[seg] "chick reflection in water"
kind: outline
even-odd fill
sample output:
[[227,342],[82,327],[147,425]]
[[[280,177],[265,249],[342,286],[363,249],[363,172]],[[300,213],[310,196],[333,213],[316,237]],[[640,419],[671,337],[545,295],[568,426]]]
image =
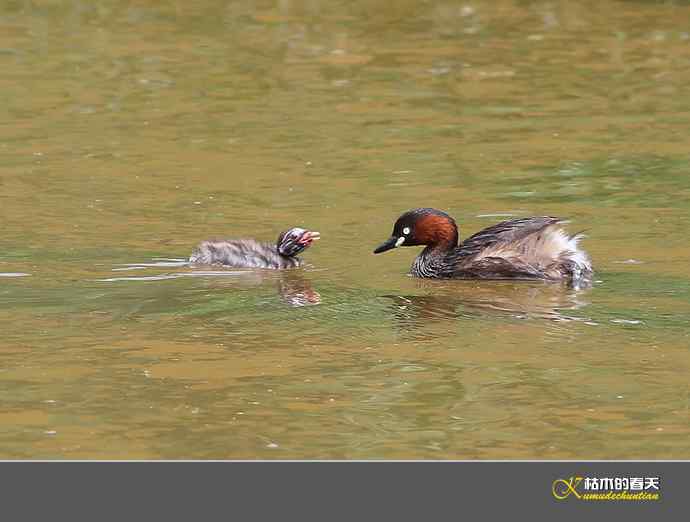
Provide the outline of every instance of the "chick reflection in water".
[[390,300],[394,316],[401,329],[411,332],[419,332],[433,324],[464,317],[494,317],[506,316],[517,319],[544,319],[554,321],[584,320],[566,313],[584,308],[590,304],[586,297],[586,292],[576,291],[559,286],[547,285],[531,285],[507,283],[490,285],[458,284],[449,285],[443,283],[421,282],[417,285],[422,290],[434,292],[426,295],[386,295],[382,297]]
[[209,275],[207,286],[216,289],[226,289],[254,287],[275,283],[279,295],[282,302],[292,307],[299,307],[317,305],[321,303],[321,296],[313,287],[310,281],[302,270],[288,270],[276,272],[272,271],[268,272],[258,271],[234,272],[238,277],[213,277],[213,274],[222,274],[222,272],[195,272],[195,276]]
[[291,272],[289,273],[281,273],[278,279],[278,290],[283,302],[291,306],[296,307],[316,305],[321,303],[321,297],[319,293],[314,290],[309,280],[300,273]]
[[[187,278],[198,278],[206,281],[206,287],[229,290],[252,288],[272,283],[276,284],[278,293],[284,303],[294,307],[306,306],[320,304],[321,296],[312,286],[303,269],[279,270],[202,270],[194,269],[189,271],[170,272],[147,275],[112,277],[98,280],[104,282],[151,282]],[[166,267],[190,268],[188,261],[176,259],[169,259],[145,263],[128,264],[112,269],[118,272],[136,270],[153,270]]]

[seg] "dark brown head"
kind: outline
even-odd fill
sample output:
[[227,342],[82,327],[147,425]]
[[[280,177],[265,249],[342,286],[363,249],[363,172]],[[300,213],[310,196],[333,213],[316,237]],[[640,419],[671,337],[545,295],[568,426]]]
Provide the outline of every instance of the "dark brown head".
[[408,246],[427,245],[449,249],[457,247],[458,241],[458,230],[455,221],[447,213],[431,208],[419,208],[407,212],[401,215],[395,223],[392,235],[389,239],[374,250],[375,255],[400,246]]
[[320,235],[318,232],[314,232],[300,228],[295,227],[281,233],[278,238],[276,245],[279,253],[284,256],[288,257],[292,257],[298,254],[310,246],[316,240],[320,239]]

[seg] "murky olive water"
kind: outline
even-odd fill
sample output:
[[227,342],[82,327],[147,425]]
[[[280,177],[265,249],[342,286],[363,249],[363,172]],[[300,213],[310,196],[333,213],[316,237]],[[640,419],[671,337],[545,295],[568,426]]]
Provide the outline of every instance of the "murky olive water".
[[[687,2],[581,1],[258,1],[13,1],[0,4],[0,329],[0,458],[690,458],[690,245],[690,6]],[[417,281],[405,275],[417,249],[372,256],[371,250],[387,236],[398,213],[416,206],[442,207],[458,219],[463,236],[510,216],[550,214],[572,218],[571,231],[586,230],[599,282],[590,290],[577,292],[546,284]],[[320,230],[324,239],[304,255],[313,266],[284,273],[193,270],[175,263],[207,236],[248,236],[269,240],[293,224]]]

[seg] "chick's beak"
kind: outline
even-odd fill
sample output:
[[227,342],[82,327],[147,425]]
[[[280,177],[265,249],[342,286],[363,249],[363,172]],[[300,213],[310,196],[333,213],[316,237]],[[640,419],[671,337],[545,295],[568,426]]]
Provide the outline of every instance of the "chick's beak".
[[387,240],[375,249],[373,253],[378,254],[392,249],[398,247],[398,237],[392,236]]
[[313,231],[305,231],[302,235],[297,242],[301,245],[306,246],[311,246],[312,242],[320,239],[320,233]]

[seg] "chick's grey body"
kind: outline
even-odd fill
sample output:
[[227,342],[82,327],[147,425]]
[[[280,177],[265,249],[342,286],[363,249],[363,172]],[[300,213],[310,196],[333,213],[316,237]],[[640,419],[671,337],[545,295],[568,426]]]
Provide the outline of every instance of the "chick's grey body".
[[277,244],[261,242],[250,239],[231,239],[229,240],[207,240],[200,243],[190,257],[189,263],[203,265],[220,265],[238,268],[256,268],[277,269],[294,268],[302,265],[302,260],[295,256],[290,257],[279,254]]

